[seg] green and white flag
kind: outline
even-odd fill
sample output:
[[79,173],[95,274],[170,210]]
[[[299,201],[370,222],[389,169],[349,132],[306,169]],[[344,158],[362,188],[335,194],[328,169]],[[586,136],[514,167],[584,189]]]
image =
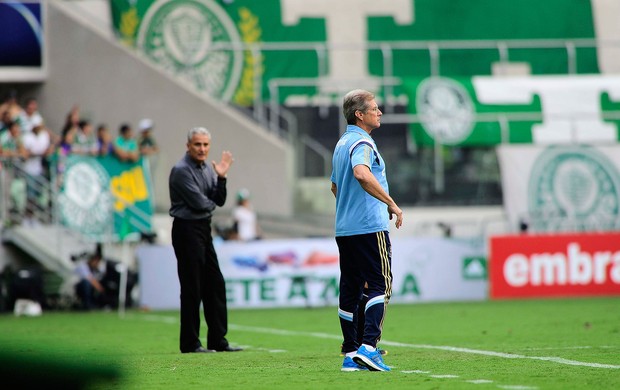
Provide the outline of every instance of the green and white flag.
[[605,231],[618,230],[620,226],[620,146],[559,145],[546,147],[531,145],[503,145],[497,148],[502,176],[502,182],[505,208],[512,226],[517,226],[522,222],[528,225],[532,232],[587,231]]
[[471,146],[487,146],[505,143],[563,144],[568,143],[614,143],[619,140],[618,127],[620,123],[620,77],[593,75],[577,75],[573,76],[537,76],[503,77],[478,76],[470,78],[431,77],[424,79],[404,79],[403,84],[409,98],[409,112],[416,115],[418,120],[410,126],[412,136],[418,144],[430,145],[437,141],[446,145]]
[[66,157],[64,173],[60,177],[59,212],[61,220],[65,225],[96,241],[123,240],[132,234],[151,231],[151,218],[153,214],[152,195],[152,188],[148,166],[142,157],[137,163],[122,162],[114,157],[89,157],[73,155]]

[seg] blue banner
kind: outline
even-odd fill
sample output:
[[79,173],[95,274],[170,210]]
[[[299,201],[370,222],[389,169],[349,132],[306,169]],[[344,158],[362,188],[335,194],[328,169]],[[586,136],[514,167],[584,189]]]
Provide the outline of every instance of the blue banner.
[[0,67],[39,67],[43,66],[43,57],[44,35],[42,12],[42,6],[40,1],[7,1],[0,3]]

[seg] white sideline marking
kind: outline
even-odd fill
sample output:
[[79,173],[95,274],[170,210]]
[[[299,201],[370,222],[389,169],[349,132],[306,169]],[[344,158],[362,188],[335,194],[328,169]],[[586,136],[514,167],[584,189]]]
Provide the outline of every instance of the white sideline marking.
[[525,348],[524,350],[530,351],[541,350],[568,350],[589,349],[610,349],[619,348],[617,347],[605,345],[601,345],[603,346],[577,346],[555,347],[551,347],[529,348]]
[[165,316],[153,315],[149,315],[147,314],[140,316],[144,319],[148,321],[152,321],[163,322],[169,324],[176,324],[178,323],[178,319],[174,317]]
[[253,347],[249,345],[245,345],[247,346],[240,346],[241,348],[248,349],[252,349],[260,351],[265,351],[271,353],[283,353],[288,352],[287,350],[279,349],[272,349],[260,347]]
[[486,384],[493,383],[493,381],[491,380],[482,379],[478,379],[476,380],[467,380],[464,382],[475,384]]
[[582,349],[591,349],[595,347],[589,346],[568,346],[566,347],[549,347],[529,348],[525,348],[524,350],[563,350]]
[[[562,364],[595,368],[616,369],[620,369],[620,365],[584,362],[557,357],[535,356],[530,356],[474,349],[448,346],[439,346],[420,344],[409,344],[382,340],[380,344],[385,345],[408,348],[421,349],[431,349],[474,354],[512,359],[526,359],[546,361]],[[323,333],[313,332],[301,332],[270,328],[265,328],[237,325],[230,325],[229,327],[236,330],[260,333],[266,333],[287,336],[296,336],[324,338],[330,339],[341,340],[342,336]]]
[[440,378],[438,379],[447,378],[457,378],[460,376],[455,375],[446,374],[442,375],[429,375],[430,377],[435,378]]
[[[620,365],[584,362],[557,357],[535,356],[531,356],[482,350],[449,346],[440,346],[421,344],[409,344],[382,340],[380,344],[398,347],[421,349],[430,349],[473,354],[511,359],[526,359],[546,361],[568,365],[608,369],[620,369]],[[240,325],[230,324],[229,328],[241,331],[279,335],[286,336],[292,336],[313,337],[326,339],[341,340],[343,336],[317,332],[302,332],[271,328],[266,328]],[[175,324],[179,322],[175,317],[152,315],[143,315],[141,317],[147,320],[164,322],[170,324]]]

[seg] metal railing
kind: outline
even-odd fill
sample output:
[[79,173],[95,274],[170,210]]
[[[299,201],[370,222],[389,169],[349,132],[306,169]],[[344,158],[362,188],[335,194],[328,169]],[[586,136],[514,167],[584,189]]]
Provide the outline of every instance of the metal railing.
[[[331,44],[327,42],[263,42],[246,44],[241,42],[230,43],[218,42],[211,45],[211,50],[234,51],[243,51],[249,53],[252,57],[254,76],[254,100],[252,114],[257,121],[274,133],[298,144],[298,172],[303,172],[304,157],[307,152],[319,155],[323,166],[323,172],[328,172],[331,165],[331,153],[320,147],[320,143],[308,136],[300,137],[294,115],[284,107],[287,105],[282,103],[282,92],[283,88],[308,87],[316,88],[318,97],[315,102],[319,107],[338,106],[340,94],[355,86],[368,84],[369,80],[328,80],[329,58],[330,52],[341,50],[361,50],[380,53],[382,66],[380,74],[369,76],[379,88],[376,99],[382,103],[384,112],[383,123],[404,124],[421,123],[424,118],[409,114],[395,114],[395,106],[403,102],[395,93],[395,89],[402,84],[402,80],[394,76],[395,52],[400,51],[419,52],[428,53],[429,76],[442,76],[442,54],[452,51],[495,51],[498,64],[508,64],[511,60],[511,51],[524,49],[533,50],[559,49],[565,52],[566,59],[565,74],[578,74],[580,49],[595,49],[601,45],[619,47],[620,41],[605,41],[579,38],[575,39],[499,40],[397,41],[367,42],[357,44]],[[312,52],[316,54],[317,76],[308,78],[279,78],[264,79],[260,60],[265,53],[280,51]],[[510,122],[537,121],[543,120],[540,113],[506,113],[502,114],[476,114],[474,122],[499,122],[502,142],[507,142],[510,131]],[[443,163],[440,157],[440,151],[436,151],[434,189],[441,192],[444,190]],[[620,118],[620,113],[605,112],[602,119],[610,120]],[[269,101],[267,105],[263,99],[263,82],[268,82],[267,88]],[[561,119],[575,120],[575,115]],[[341,117],[340,129],[346,127]],[[323,90],[326,82],[329,82],[329,89]]]
[[[312,52],[316,54],[317,76],[310,78],[275,78],[267,81],[270,98],[269,106],[272,112],[277,114],[275,107],[280,104],[278,89],[282,87],[320,86],[329,69],[329,52],[341,50],[363,50],[369,52],[375,51],[381,53],[382,73],[371,76],[384,86],[382,93],[386,112],[391,114],[394,100],[393,89],[395,85],[394,64],[394,51],[427,52],[431,77],[442,75],[442,51],[492,50],[496,52],[499,63],[509,63],[511,59],[510,54],[511,50],[542,50],[557,49],[564,50],[566,54],[566,71],[561,74],[576,74],[578,70],[579,49],[595,49],[602,46],[620,47],[620,41],[603,41],[592,38],[577,38],[572,39],[494,40],[397,41],[365,42],[357,44],[334,44],[326,42],[259,42],[255,43],[233,42],[214,42],[209,48],[214,51],[241,51],[249,53],[252,57],[254,77],[254,118],[274,132],[277,120],[272,117],[271,123],[267,122],[269,117],[265,112],[266,105],[263,99],[263,73],[260,60],[266,52],[294,51],[299,52]],[[341,80],[343,86],[348,89],[355,80]],[[330,88],[339,87],[330,84]]]
[[[577,74],[583,49],[596,49],[602,47],[620,48],[620,41],[604,40],[593,38],[573,38],[575,39],[455,40],[402,41],[371,41],[355,43],[305,42],[210,42],[209,51],[216,52],[244,53],[251,58],[246,62],[251,64],[253,101],[250,108],[241,110],[253,118],[270,132],[289,141],[297,150],[297,172],[304,172],[304,156],[308,153],[317,154],[322,162],[324,173],[329,170],[331,157],[318,142],[307,135],[301,137],[296,117],[285,108],[287,104],[282,97],[284,88],[305,87],[316,87],[318,98],[313,103],[320,107],[339,106],[340,95],[355,86],[373,81],[378,86],[377,97],[385,112],[384,123],[405,124],[419,122],[420,118],[403,114],[394,114],[396,105],[404,103],[396,91],[402,80],[395,76],[395,69],[406,53],[424,54],[416,57],[429,62],[417,64],[429,70],[427,76],[439,76],[445,73],[445,57],[456,51],[480,51],[496,53],[489,58],[488,74],[492,73],[492,63],[509,64],[516,51],[525,50],[555,50],[554,56],[563,56],[558,50],[564,52],[566,66],[557,73],[568,74]],[[344,50],[348,51],[357,50],[366,52],[369,57],[380,55],[380,65],[367,80],[335,80],[329,76],[331,54]],[[311,77],[265,77],[263,60],[268,54],[277,52],[314,53],[316,75]],[[507,139],[509,121],[526,120],[524,113],[492,118],[482,114],[476,117],[476,121],[499,121],[502,131],[502,140]],[[436,190],[443,191],[442,162],[438,152],[434,166],[437,176],[434,186]],[[174,76],[181,75],[183,71],[166,70]],[[586,55],[591,56],[592,52],[586,50]],[[140,54],[140,48],[133,49]],[[341,120],[340,127],[345,128]]]
[[24,168],[23,161],[15,159],[0,158],[0,215],[6,226],[23,223],[42,223],[49,224],[55,222],[55,215],[53,211],[53,207],[55,196],[55,189],[43,175],[31,175]]
[[[509,143],[509,139],[511,132],[511,123],[526,122],[543,122],[543,120],[563,120],[572,122],[579,120],[620,120],[620,111],[607,111],[599,114],[591,114],[575,112],[567,115],[553,114],[543,114],[539,112],[531,112],[509,113],[504,112],[472,114],[472,127],[479,123],[499,123],[500,131],[501,144]],[[440,158],[441,154],[440,148],[443,147],[441,136],[436,134],[434,140],[435,154],[436,158],[433,160],[435,176],[434,186],[436,191],[442,192],[445,186],[444,179],[444,161]],[[381,120],[383,124],[419,124],[424,123],[425,119],[424,115],[408,114],[385,114]],[[571,126],[569,137],[572,143],[580,143],[575,126]]]
[[[380,53],[382,66],[379,74],[369,76],[364,82],[374,80],[382,86],[382,90],[377,92],[380,99],[385,106],[385,113],[392,113],[394,106],[398,100],[393,88],[399,84],[399,78],[394,75],[395,52],[402,51],[427,53],[430,72],[427,76],[442,76],[442,53],[452,51],[494,50],[499,63],[510,63],[510,51],[523,49],[534,50],[544,50],[555,49],[564,50],[566,54],[566,71],[561,74],[574,74],[578,72],[579,49],[595,49],[601,46],[620,47],[620,41],[603,41],[592,38],[576,38],[572,39],[493,40],[390,41],[337,44],[326,42],[212,42],[209,47],[210,51],[239,52],[249,53],[252,59],[253,91],[252,115],[260,124],[281,136],[288,130],[295,131],[293,127],[285,129],[278,124],[283,123],[291,124],[281,106],[279,90],[284,87],[324,86],[328,74],[330,53],[341,50],[360,50]],[[309,78],[273,78],[268,80],[264,79],[262,60],[267,52],[315,52],[317,75]],[[360,80],[339,80],[342,90],[330,78],[329,89],[337,94],[344,92]],[[269,92],[269,103],[264,102],[263,93],[265,81]],[[322,104],[330,105],[330,101],[326,98]],[[168,71],[175,74],[180,72]],[[137,47],[136,52],[141,53]]]

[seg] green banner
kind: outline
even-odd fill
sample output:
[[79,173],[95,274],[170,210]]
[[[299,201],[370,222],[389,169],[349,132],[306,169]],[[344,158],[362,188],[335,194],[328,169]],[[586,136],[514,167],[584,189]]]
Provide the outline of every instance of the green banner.
[[[531,129],[533,124],[541,122],[531,121],[508,121],[503,124],[495,117],[504,114],[510,116],[520,113],[528,113],[541,114],[541,107],[539,99],[535,97],[530,105],[488,105],[482,104],[477,100],[474,86],[469,78],[451,78],[438,77],[422,79],[403,79],[403,86],[409,97],[409,113],[417,115],[418,121],[410,125],[411,134],[416,143],[422,145],[432,145],[437,140],[444,145],[492,146],[503,142],[514,143],[532,143]],[[479,115],[485,118],[485,121],[476,121]]]
[[151,232],[151,218],[153,214],[151,178],[147,162],[143,157],[136,163],[122,162],[114,157],[90,157],[71,155],[59,166],[64,166],[64,172],[60,175],[59,214],[62,223],[96,241],[121,241],[134,236],[139,237],[140,232]]
[[[253,105],[257,87],[265,101],[271,97],[270,82],[277,91],[279,103],[288,102],[294,97],[305,96],[309,102],[315,94],[336,93],[334,85],[345,79],[375,81],[375,91],[381,93],[381,77],[388,75],[397,78],[425,78],[437,71],[442,75],[452,77],[469,77],[473,75],[491,75],[493,64],[500,60],[501,48],[484,46],[474,49],[438,46],[410,45],[417,42],[431,42],[543,40],[559,40],[560,44],[552,47],[533,48],[525,46],[509,46],[505,48],[508,61],[524,64],[531,74],[566,74],[569,70],[569,54],[562,41],[568,39],[596,38],[591,0],[519,0],[473,0],[465,1],[443,0],[392,0],[378,4],[368,4],[353,0],[322,2],[287,0],[241,0],[227,1],[205,0],[110,0],[114,28],[120,40],[143,51],[151,61],[213,96],[245,106]],[[596,49],[591,47],[576,47],[576,73],[599,73]],[[229,48],[238,42],[253,45],[254,51]],[[323,81],[320,85],[302,85],[299,78]],[[398,85],[395,90],[396,96],[401,91]],[[438,60],[434,69],[433,58]]]
[[409,99],[408,112],[415,115],[410,127],[412,137],[418,145],[431,145],[437,142],[446,145],[471,146],[490,146],[505,143],[563,143],[570,140],[582,143],[607,141],[615,142],[620,140],[618,132],[620,121],[617,114],[620,110],[620,102],[610,98],[610,91],[620,95],[620,80],[593,75],[588,77],[584,76],[539,76],[519,78],[502,78],[488,77],[460,78],[434,77],[422,79],[403,78],[403,87]]

